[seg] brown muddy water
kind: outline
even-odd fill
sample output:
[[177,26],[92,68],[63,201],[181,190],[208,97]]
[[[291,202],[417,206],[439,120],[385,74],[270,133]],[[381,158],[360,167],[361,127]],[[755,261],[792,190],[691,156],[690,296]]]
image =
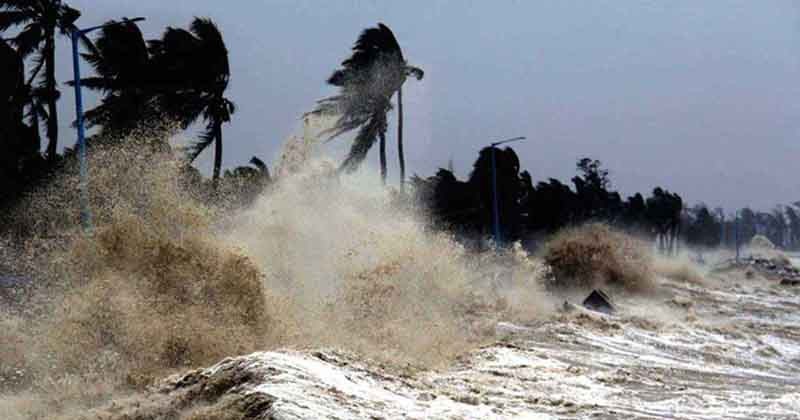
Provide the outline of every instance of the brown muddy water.
[[91,195],[96,222],[92,236],[74,230],[77,207],[73,172],[34,202],[27,217],[34,227],[48,226],[51,236],[0,250],[29,265],[49,286],[30,314],[0,313],[0,419],[162,419],[449,418],[460,419],[507,418],[555,419],[568,418],[794,419],[800,408],[800,289],[780,286],[776,281],[735,271],[699,274],[683,260],[654,264],[655,285],[632,293],[612,293],[620,310],[610,317],[578,308],[562,312],[563,302],[579,303],[588,291],[559,295],[543,287],[548,269],[517,246],[501,253],[469,251],[447,234],[431,231],[421,215],[396,201],[371,171],[344,178],[331,177],[332,162],[293,152],[284,157],[297,165],[278,166],[283,178],[246,209],[229,213],[198,204],[178,181],[179,165],[165,157],[155,159],[130,150],[121,165],[118,150],[96,152]]
[[[115,402],[114,406],[91,413],[99,418],[178,418],[214,418],[225,411],[253,419],[359,418],[441,418],[464,419],[505,418],[545,419],[797,419],[800,408],[800,296],[797,289],[782,287],[762,278],[748,280],[735,272],[721,276],[707,275],[704,286],[661,279],[659,291],[650,297],[624,297],[616,301],[621,310],[613,317],[579,309],[551,314],[547,319],[524,323],[496,322],[496,341],[465,353],[447,365],[433,369],[405,366],[369,359],[359,354],[330,348],[304,351],[271,351],[228,359],[214,366],[170,378],[144,394]],[[212,389],[224,384],[217,395],[198,397],[197,387]]]

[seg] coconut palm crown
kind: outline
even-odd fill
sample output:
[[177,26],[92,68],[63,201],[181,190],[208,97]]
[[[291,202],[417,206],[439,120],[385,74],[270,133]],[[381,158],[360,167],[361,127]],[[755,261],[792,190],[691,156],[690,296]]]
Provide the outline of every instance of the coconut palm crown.
[[[36,52],[32,77],[36,77],[44,66],[45,71],[37,88],[31,90],[38,103],[46,103],[48,112],[36,113],[36,118],[40,115],[46,117],[48,142],[47,149],[47,157],[52,162],[57,157],[58,129],[57,102],[60,96],[55,75],[55,40],[57,33],[69,36],[76,28],[75,23],[81,15],[79,11],[70,7],[60,0],[0,0],[0,33],[13,26],[21,27],[20,31],[11,41],[24,60]],[[84,43],[90,44],[87,38],[83,36]]]
[[385,134],[387,130],[387,113],[392,109],[391,98],[400,88],[408,76],[413,76],[420,80],[424,74],[422,70],[407,64],[395,36],[386,25],[379,23],[377,27],[365,29],[360,35],[353,48],[353,52],[329,78],[328,83],[339,88],[339,94],[320,100],[312,114],[339,117],[331,128],[323,132],[326,140],[330,140],[342,134],[359,128],[348,155],[340,168],[347,171],[355,170],[364,160],[368,152],[380,136],[381,142],[381,168],[384,181],[386,172],[385,151]]

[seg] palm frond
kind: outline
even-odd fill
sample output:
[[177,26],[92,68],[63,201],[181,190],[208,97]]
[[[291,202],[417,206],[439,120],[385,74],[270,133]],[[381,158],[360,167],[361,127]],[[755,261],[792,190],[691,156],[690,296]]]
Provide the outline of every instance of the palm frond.
[[167,28],[160,40],[150,42],[149,47],[157,74],[163,88],[160,92],[160,102],[166,114],[179,121],[182,127],[186,128],[201,118],[209,121],[228,122],[236,109],[235,104],[222,95],[227,88],[230,75],[227,50],[218,27],[210,19],[194,18],[189,30],[177,28]]
[[418,80],[422,80],[424,76],[424,72],[421,68],[409,65],[406,65],[406,69],[405,70],[406,76],[413,76]]
[[[90,37],[86,34],[82,34],[79,39],[81,46],[86,50],[90,52],[87,54],[94,54],[98,53],[97,49],[94,43]],[[74,24],[69,26],[68,32],[70,33],[79,29]]]
[[[145,40],[139,28],[133,23],[127,22],[104,27],[94,44],[94,49],[83,55],[99,75],[110,78],[115,77],[121,77],[129,79],[137,79],[142,77],[141,73],[143,72],[150,59]],[[107,23],[116,23],[114,20]]]
[[230,70],[228,56],[228,50],[223,39],[222,33],[214,22],[207,18],[195,18],[191,24],[190,29],[199,42],[201,48],[204,52],[204,65],[202,69],[203,76],[201,82],[211,84],[211,87],[221,91],[226,88],[230,75]]
[[317,107],[309,114],[328,116],[334,116],[338,115],[339,117],[332,127],[324,130],[319,134],[324,137],[326,142],[331,140],[345,133],[369,123],[375,113],[380,112],[387,113],[393,108],[388,98],[378,96],[366,98],[354,97],[347,95],[338,95],[329,98],[325,98],[319,101]]
[[0,32],[2,32],[13,26],[28,24],[34,17],[24,11],[12,10],[8,10],[6,11],[0,11]]
[[59,16],[57,26],[62,35],[71,35],[72,30],[75,28],[75,22],[81,17],[81,12],[76,9],[70,7],[66,5],[61,4],[57,12]]
[[[87,89],[99,91],[106,92],[113,90],[116,84],[112,80],[102,77],[87,77],[80,79],[82,87]],[[76,81],[70,80],[65,83],[69,86],[74,86]]]
[[113,112],[111,108],[108,104],[102,104],[101,104],[91,109],[84,112],[84,120],[88,127],[93,127],[97,125],[107,125],[111,118]]
[[216,24],[210,18],[195,18],[190,25],[190,30],[204,45],[216,47],[217,51],[223,51],[227,54],[227,50],[221,32]]
[[236,111],[236,105],[228,99],[224,97],[218,97],[214,94],[213,94],[203,101],[204,106],[203,113],[203,118],[210,121],[211,120],[219,121],[221,123],[225,123],[230,122],[231,116]]
[[27,110],[26,115],[29,125],[34,126],[32,125],[37,124],[41,121],[46,121],[49,117],[44,103],[36,100],[32,100]]
[[157,48],[154,53],[173,57],[174,58],[181,58],[186,57],[196,50],[199,42],[195,36],[190,32],[184,29],[178,28],[168,27],[165,31],[160,41],[155,43],[151,43],[151,47]]
[[33,82],[40,73],[41,69],[45,66],[45,60],[43,55],[38,55],[33,59],[34,67],[31,72],[28,80],[26,84],[31,86]]
[[226,112],[228,116],[228,120],[225,122],[229,121],[231,116],[236,113],[237,107],[237,105],[232,101],[226,98],[222,98],[222,99],[224,103],[224,107],[226,108]]
[[186,148],[186,153],[187,159],[190,163],[197,159],[197,157],[211,145],[216,139],[213,128],[215,123],[211,122],[207,126],[206,130],[199,136],[198,140],[194,142]]
[[4,0],[0,5],[0,9],[9,10],[14,10],[25,11],[33,14],[41,10],[41,1],[35,0]]
[[253,156],[249,162],[251,164],[257,168],[258,168],[261,173],[266,174],[267,177],[269,177],[269,170],[267,166],[262,160],[257,157]]
[[367,124],[363,125],[353,141],[350,151],[339,169],[350,173],[358,168],[366,157],[370,149],[374,144],[381,133],[385,133],[387,129],[387,124],[386,113],[378,112],[372,116]]
[[380,22],[377,27],[364,29],[353,47],[352,55],[343,61],[340,68],[335,71],[328,80],[329,84],[339,87],[341,91],[336,95],[320,100],[311,114],[338,117],[334,125],[321,133],[327,142],[351,130],[360,129],[353,142],[350,152],[342,165],[342,170],[353,171],[364,159],[380,133],[386,133],[386,114],[391,108],[391,98],[405,80],[406,66],[399,44],[390,29]]
[[36,23],[30,23],[14,38],[12,39],[12,43],[16,48],[21,57],[26,58],[32,53],[38,50],[43,40],[44,32],[42,26]]
[[377,63],[382,62],[404,63],[402,52],[393,32],[381,22],[377,27],[365,29],[360,35],[353,48],[353,54],[342,62],[342,68],[335,71],[328,80],[329,84],[341,87],[365,77],[365,73],[369,73]]

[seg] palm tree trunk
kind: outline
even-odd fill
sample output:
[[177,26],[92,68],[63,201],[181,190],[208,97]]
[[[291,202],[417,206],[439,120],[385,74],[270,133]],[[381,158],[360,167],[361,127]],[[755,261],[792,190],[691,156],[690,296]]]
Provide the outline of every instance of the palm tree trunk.
[[381,178],[384,186],[386,184],[387,172],[386,145],[386,136],[384,131],[379,134],[380,142],[380,160]]
[[217,188],[219,180],[221,168],[222,156],[223,151],[222,136],[221,122],[217,120],[214,124],[215,146],[214,164],[213,175],[213,184],[215,189]]
[[47,131],[48,140],[47,153],[47,158],[48,162],[53,163],[57,155],[58,132],[57,97],[55,71],[55,41],[54,30],[49,30],[46,36],[44,51],[45,56],[46,78],[47,102],[48,108]]
[[400,188],[401,192],[404,192],[405,174],[405,164],[403,144],[403,113],[402,90],[402,84],[398,91],[397,95],[398,101],[398,153],[399,157],[400,179]]
[[37,151],[40,150],[41,146],[40,122],[39,117],[38,106],[39,106],[36,102],[32,101],[31,104],[31,112],[32,114],[31,123],[37,147]]

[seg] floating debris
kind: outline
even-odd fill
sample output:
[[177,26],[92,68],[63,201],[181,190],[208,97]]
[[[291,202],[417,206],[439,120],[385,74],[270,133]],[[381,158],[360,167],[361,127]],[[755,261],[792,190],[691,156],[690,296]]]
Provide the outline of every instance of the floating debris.
[[614,313],[616,309],[610,298],[606,293],[599,289],[595,289],[583,302],[583,306],[591,310],[609,314]]

